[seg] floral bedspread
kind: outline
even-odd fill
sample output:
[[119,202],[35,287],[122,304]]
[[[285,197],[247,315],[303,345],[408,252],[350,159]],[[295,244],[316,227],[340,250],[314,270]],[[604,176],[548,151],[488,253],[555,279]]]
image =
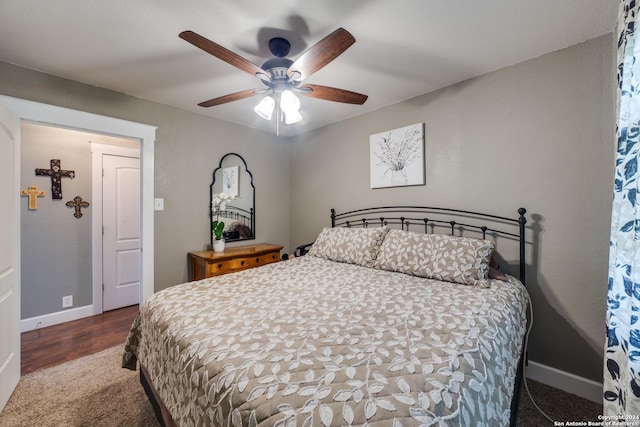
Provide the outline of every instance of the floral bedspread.
[[394,426],[427,425],[508,426],[514,378],[526,328],[527,290],[515,279],[492,281],[488,290],[316,258],[309,256],[177,286],[156,293],[144,304],[127,340],[123,366],[135,369],[136,360],[147,369],[152,384],[179,426],[204,426],[387,425]]

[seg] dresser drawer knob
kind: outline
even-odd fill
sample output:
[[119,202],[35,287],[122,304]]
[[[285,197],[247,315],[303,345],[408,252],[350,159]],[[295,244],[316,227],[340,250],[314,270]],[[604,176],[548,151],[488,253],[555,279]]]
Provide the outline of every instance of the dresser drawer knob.
[[222,268],[223,264],[221,263],[219,263],[218,266],[218,268]]
[[258,257],[256,257],[255,261],[256,259],[256,262],[259,262],[260,258]]
[[241,265],[244,265],[245,263],[245,262],[243,259],[241,262]]

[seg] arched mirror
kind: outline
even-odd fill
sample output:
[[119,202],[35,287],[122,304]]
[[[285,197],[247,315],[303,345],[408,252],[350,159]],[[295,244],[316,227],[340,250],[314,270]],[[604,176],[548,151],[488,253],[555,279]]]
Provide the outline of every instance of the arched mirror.
[[[211,243],[213,247],[214,235],[213,221],[223,222],[222,234],[226,242],[255,239],[255,189],[252,176],[243,157],[235,153],[228,153],[222,157],[217,168],[213,172],[213,178],[210,187],[210,207]],[[217,203],[216,197],[222,193],[235,197],[221,205]]]

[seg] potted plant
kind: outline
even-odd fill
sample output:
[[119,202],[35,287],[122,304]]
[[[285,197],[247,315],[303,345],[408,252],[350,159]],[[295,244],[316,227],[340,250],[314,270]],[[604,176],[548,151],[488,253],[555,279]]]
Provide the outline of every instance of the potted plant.
[[212,221],[212,231],[214,235],[213,248],[214,252],[223,252],[225,246],[224,233],[224,222],[220,218],[220,213],[226,209],[226,204],[238,196],[222,192],[215,195],[212,201],[213,204],[212,209],[216,219]]

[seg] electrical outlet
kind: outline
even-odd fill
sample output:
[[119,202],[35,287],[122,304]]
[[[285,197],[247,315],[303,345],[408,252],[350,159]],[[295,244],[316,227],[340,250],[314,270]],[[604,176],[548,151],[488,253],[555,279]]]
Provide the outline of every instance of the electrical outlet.
[[73,296],[71,295],[67,296],[64,296],[62,299],[62,308],[66,308],[74,306],[73,305]]

